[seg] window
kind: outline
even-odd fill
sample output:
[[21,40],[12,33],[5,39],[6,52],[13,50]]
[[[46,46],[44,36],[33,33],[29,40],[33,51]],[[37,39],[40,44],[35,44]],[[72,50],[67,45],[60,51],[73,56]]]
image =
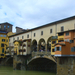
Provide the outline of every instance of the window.
[[55,47],[55,51],[61,51],[61,46],[59,47]]
[[66,35],[67,37],[69,34],[69,32],[67,32]]
[[52,44],[55,44],[56,42],[57,41],[52,41]]
[[71,47],[71,52],[75,52],[75,47]]
[[64,33],[58,33],[58,36],[60,36],[64,35]]
[[1,47],[4,47],[4,44],[2,42]]
[[2,42],[5,42],[5,39],[2,39]]
[[41,35],[43,35],[43,31],[41,31]]
[[62,31],[64,31],[64,27],[62,25],[61,30]]
[[67,39],[67,42],[69,42],[69,39]]
[[52,52],[55,52],[54,48],[53,47]]
[[58,40],[58,42],[64,42],[64,40]]
[[50,29],[50,33],[52,33],[52,29]]
[[22,36],[22,39],[24,39],[24,36]]
[[0,36],[3,37],[3,35]]
[[17,40],[19,40],[19,37],[17,37]]
[[74,43],[74,40],[70,40],[70,43]]
[[6,25],[4,25],[4,31],[6,29]]
[[6,35],[3,36],[6,37]]
[[34,36],[35,38],[35,34],[34,32]]
[[4,53],[4,48],[2,48],[2,53]]
[[9,26],[8,27],[9,29]]
[[1,54],[1,56],[4,56],[4,54]]
[[29,38],[29,34],[28,33],[27,38]]
[[57,51],[59,51],[59,47],[57,47]]
[[66,40],[67,39],[63,40],[66,41]]

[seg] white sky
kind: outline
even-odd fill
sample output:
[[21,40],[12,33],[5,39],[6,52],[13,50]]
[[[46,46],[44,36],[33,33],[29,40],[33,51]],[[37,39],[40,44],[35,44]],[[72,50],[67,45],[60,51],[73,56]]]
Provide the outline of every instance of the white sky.
[[26,29],[28,28],[29,29],[33,28],[49,23],[62,19],[73,16],[75,15],[75,0],[0,0],[0,23],[7,22],[8,22],[13,25],[13,32],[15,32],[15,28],[16,26]]

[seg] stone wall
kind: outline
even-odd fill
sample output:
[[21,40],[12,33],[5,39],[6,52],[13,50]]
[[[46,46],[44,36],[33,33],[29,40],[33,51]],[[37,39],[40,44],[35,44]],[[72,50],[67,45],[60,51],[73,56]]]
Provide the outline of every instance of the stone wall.
[[75,58],[73,57],[58,57],[57,60],[57,75],[75,75]]

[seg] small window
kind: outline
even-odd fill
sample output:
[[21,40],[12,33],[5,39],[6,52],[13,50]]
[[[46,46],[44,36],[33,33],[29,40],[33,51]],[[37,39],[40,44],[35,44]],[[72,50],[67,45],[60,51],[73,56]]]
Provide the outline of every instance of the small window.
[[7,25],[4,25],[4,29],[6,26]]
[[19,40],[19,37],[17,37],[17,40]]
[[74,40],[70,40],[70,43],[74,43]]
[[24,39],[24,36],[22,36],[22,39]]
[[56,47],[56,51],[61,51],[61,45],[60,47]]
[[4,54],[1,54],[1,56],[4,56]]
[[67,39],[63,40],[66,41],[66,40]]
[[4,53],[4,48],[2,48],[2,53]]
[[62,25],[61,30],[62,31],[64,31],[64,27]]
[[69,42],[69,39],[67,39],[67,42]]
[[6,35],[3,36],[6,37]]
[[8,27],[9,29],[9,26]]
[[52,44],[55,44],[56,42],[57,41],[52,41]]
[[52,33],[52,29],[50,29],[50,33]]
[[75,47],[71,47],[71,52],[75,52]]
[[29,38],[29,34],[28,33],[27,38]]
[[58,33],[58,36],[60,36],[64,35],[64,33]]
[[4,31],[6,29],[6,25],[4,25]]
[[3,35],[0,36],[3,37]]
[[52,52],[55,52],[54,48],[53,47]]
[[35,34],[34,32],[34,36],[35,38]]
[[43,31],[41,31],[41,35],[43,35]]
[[4,44],[1,44],[1,47],[4,47]]
[[2,39],[2,42],[5,42],[5,39]]
[[59,47],[57,47],[57,51],[59,51]]
[[67,37],[69,34],[69,32],[67,32],[66,35]]

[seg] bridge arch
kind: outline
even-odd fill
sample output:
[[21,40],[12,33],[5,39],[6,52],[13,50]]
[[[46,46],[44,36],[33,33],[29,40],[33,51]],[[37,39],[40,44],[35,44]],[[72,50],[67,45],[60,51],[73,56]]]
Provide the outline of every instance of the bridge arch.
[[7,65],[11,65],[12,67],[13,63],[13,57],[7,57],[5,61],[6,66]]
[[34,70],[43,71],[56,72],[56,62],[52,59],[48,57],[44,56],[45,57],[40,57],[38,56],[33,58],[29,61],[31,62],[28,62],[27,66],[28,64],[28,70]]

